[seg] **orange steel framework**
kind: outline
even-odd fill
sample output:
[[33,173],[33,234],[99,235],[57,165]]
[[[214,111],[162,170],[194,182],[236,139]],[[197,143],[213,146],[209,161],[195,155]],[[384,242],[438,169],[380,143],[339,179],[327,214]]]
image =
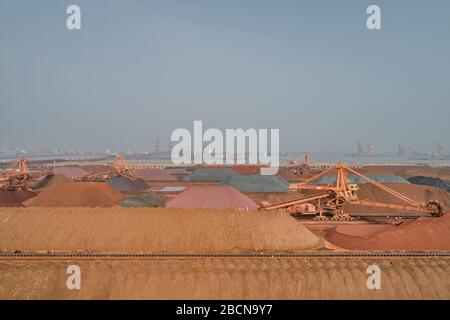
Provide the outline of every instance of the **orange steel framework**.
[[29,190],[28,181],[32,178],[28,168],[27,161],[23,156],[21,156],[10,164],[10,166],[5,170],[6,172],[0,176],[0,184],[3,183],[7,190],[15,191],[16,190]]
[[301,159],[301,163],[297,165],[297,161],[291,161],[290,163],[295,165],[291,167],[291,170],[293,174],[301,176],[313,174],[319,172],[318,168],[313,168],[311,160],[308,154],[304,154],[304,155]]
[[138,177],[134,170],[128,166],[123,156],[117,155],[115,162],[111,164],[112,168],[107,170],[96,173],[91,174],[84,177],[83,178],[84,181],[103,181],[108,179],[113,176],[124,176],[137,181]]
[[[343,164],[339,163],[335,166],[331,167],[320,173],[300,183],[290,184],[290,191],[301,190],[311,190],[324,191],[326,192],[302,198],[271,205],[263,204],[263,209],[267,210],[286,209],[290,212],[295,212],[299,205],[313,201],[317,203],[319,210],[319,221],[328,219],[322,215],[322,201],[324,201],[324,208],[334,213],[333,220],[352,220],[352,217],[344,212],[343,205],[348,203],[353,204],[403,210],[424,213],[428,213],[434,216],[442,216],[444,212],[443,204],[438,201],[432,200],[425,204],[416,201],[396,191],[389,188]],[[377,202],[366,200],[359,200],[357,194],[358,188],[356,184],[349,183],[346,176],[347,172],[355,175],[363,179],[369,183],[399,199],[406,204],[400,204]],[[311,185],[311,183],[321,178],[334,172],[336,171],[336,185]]]

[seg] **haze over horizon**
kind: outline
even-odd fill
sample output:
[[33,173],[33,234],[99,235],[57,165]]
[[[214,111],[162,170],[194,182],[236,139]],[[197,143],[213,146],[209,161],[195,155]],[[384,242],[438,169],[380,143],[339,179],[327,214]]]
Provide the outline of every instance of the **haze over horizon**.
[[[193,120],[202,120],[205,128],[280,128],[280,149],[294,151],[355,150],[358,140],[365,146],[369,142],[381,150],[395,151],[400,143],[418,150],[433,151],[437,141],[450,148],[450,43],[447,38],[450,27],[450,2],[445,0],[427,1],[324,1],[214,1],[198,0],[176,1],[40,1],[18,1],[2,0],[0,6],[0,149],[17,147],[36,150],[72,149],[99,150],[153,149],[157,136],[164,147],[169,141],[171,132],[178,128],[193,129]],[[371,31],[366,28],[366,8],[371,4],[380,5],[382,14],[382,30]],[[80,5],[82,14],[82,30],[67,30],[66,25],[66,7],[72,4]]]

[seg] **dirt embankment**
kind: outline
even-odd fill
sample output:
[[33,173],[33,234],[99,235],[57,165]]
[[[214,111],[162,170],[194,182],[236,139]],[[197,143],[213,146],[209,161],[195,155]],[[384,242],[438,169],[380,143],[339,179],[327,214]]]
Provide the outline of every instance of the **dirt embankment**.
[[450,192],[450,181],[445,180],[437,178],[420,176],[414,176],[409,178],[408,177],[408,181],[413,184],[424,185],[431,186],[442,189],[446,191]]
[[76,182],[72,183],[54,183],[39,193],[39,195],[22,203],[27,207],[110,207],[117,206],[123,198],[123,195],[105,183],[95,183]]
[[443,167],[419,166],[411,166],[407,165],[401,166],[388,166],[390,165],[382,166],[377,166],[367,166],[357,170],[362,173],[367,174],[391,174],[400,176],[406,179],[415,176],[423,176],[443,179],[444,180],[450,180],[450,167]]
[[368,237],[360,237],[343,234],[335,230],[331,230],[326,233],[325,239],[334,244],[343,248],[355,250],[450,250],[450,213],[438,218],[420,218],[414,221],[405,222],[397,226],[393,226],[385,230]]
[[40,189],[49,187],[55,184],[66,184],[73,183],[75,182],[71,179],[63,175],[59,174],[54,174],[56,175],[49,175],[45,176],[40,179],[33,185],[32,186],[33,189]]
[[120,192],[129,193],[144,191],[148,189],[149,189],[149,187],[145,182],[144,180],[140,179],[133,180],[127,177],[123,176],[115,176],[117,177],[113,177],[106,181],[106,185],[107,184],[116,190]]
[[245,212],[233,210],[189,209],[118,208],[107,209],[97,208],[6,208],[0,209],[0,249],[28,251],[48,250],[67,251],[87,250],[91,252],[155,252],[182,253],[266,251],[291,252],[322,248],[326,242],[313,234],[289,215],[278,213]]
[[[273,258],[265,259],[221,258],[209,258],[205,259],[169,259],[89,261],[85,260],[59,261],[24,261],[0,260],[0,299],[262,299],[442,299],[450,299],[450,267],[449,260],[444,258],[414,258],[378,259],[338,258],[334,259],[312,258]],[[367,267],[376,263],[382,271],[382,290],[368,290],[366,284],[368,276]],[[79,265],[81,272],[81,290],[68,290],[66,286],[67,277],[66,268],[72,264]]]
[[29,191],[14,191],[0,190],[0,207],[23,207],[23,202],[36,196],[35,192]]
[[212,185],[210,186],[192,186],[187,189],[167,202],[166,206],[176,208],[204,208],[227,209],[232,208],[246,210],[258,210],[258,205],[248,197],[241,193],[233,187],[218,185]]

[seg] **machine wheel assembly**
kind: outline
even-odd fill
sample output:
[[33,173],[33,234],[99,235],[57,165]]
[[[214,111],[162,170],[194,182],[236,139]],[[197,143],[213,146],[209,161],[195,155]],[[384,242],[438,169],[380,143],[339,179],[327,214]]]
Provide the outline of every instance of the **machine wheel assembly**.
[[433,217],[440,217],[444,215],[445,211],[444,206],[442,203],[442,202],[436,200],[432,200],[427,203],[426,207],[429,211]]
[[315,217],[314,216],[314,221],[329,221],[329,218],[323,215],[319,215]]
[[337,221],[351,221],[356,220],[348,214],[344,213],[340,213],[335,215],[334,215],[332,219],[330,220]]

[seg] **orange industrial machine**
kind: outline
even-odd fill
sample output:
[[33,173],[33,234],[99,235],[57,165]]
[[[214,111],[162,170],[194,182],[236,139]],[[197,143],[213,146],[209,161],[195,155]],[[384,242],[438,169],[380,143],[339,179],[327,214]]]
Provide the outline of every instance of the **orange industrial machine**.
[[17,160],[13,161],[10,165],[0,177],[0,185],[4,188],[11,191],[24,190],[29,190],[28,181],[32,178],[27,165],[27,160],[21,156]]
[[309,156],[308,154],[304,154],[303,157],[301,157],[296,160],[290,160],[289,163],[293,165],[301,165],[308,166],[310,165],[310,161]]
[[317,173],[321,171],[319,168],[313,167],[312,163],[308,154],[304,154],[304,156],[296,161],[290,161],[290,164],[294,165],[290,168],[292,173],[298,176],[310,176]]
[[137,180],[138,176],[136,174],[133,169],[128,166],[123,156],[118,155],[115,162],[109,165],[109,166],[113,167],[107,170],[96,173],[90,174],[83,177],[82,181],[105,181],[114,176],[124,176],[129,178],[133,180]]
[[[436,217],[444,215],[444,206],[438,201],[430,201],[427,203],[419,203],[396,191],[389,188],[343,164],[338,164],[334,167],[331,167],[320,173],[300,183],[290,184],[290,190],[315,190],[324,192],[302,198],[271,205],[267,203],[263,203],[262,209],[269,210],[284,209],[292,213],[297,213],[302,214],[307,213],[311,213],[310,206],[306,212],[304,204],[310,204],[315,203],[318,215],[315,219],[322,220],[329,220],[324,214],[324,210],[333,215],[332,220],[353,220],[352,216],[344,212],[343,206],[348,203],[353,204],[403,210],[410,212],[426,213]],[[350,173],[355,175],[374,185],[378,188],[401,200],[405,204],[400,204],[376,202],[368,200],[359,200],[357,194],[358,186],[349,182],[345,173]],[[332,185],[312,185],[311,183],[318,180],[322,177],[332,174],[336,172],[336,184]]]

